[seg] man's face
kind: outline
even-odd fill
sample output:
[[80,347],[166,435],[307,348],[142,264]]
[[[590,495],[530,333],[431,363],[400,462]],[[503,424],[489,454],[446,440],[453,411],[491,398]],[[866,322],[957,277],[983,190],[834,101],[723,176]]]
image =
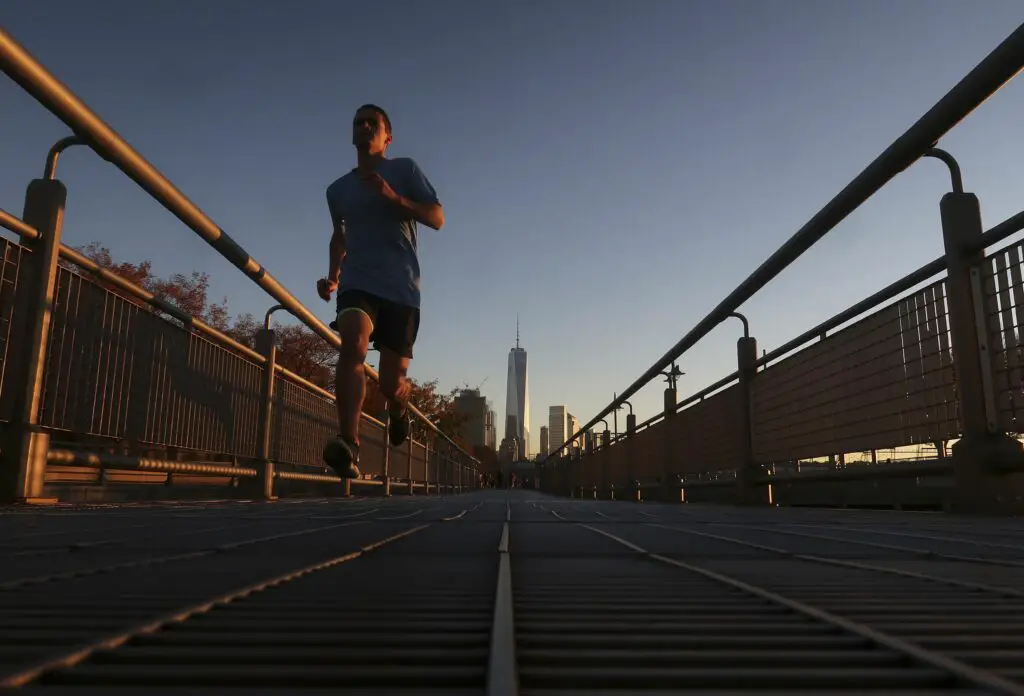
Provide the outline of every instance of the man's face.
[[388,132],[383,116],[377,111],[370,109],[362,109],[357,112],[353,121],[352,143],[357,149],[366,151],[371,154],[382,153],[391,142],[391,136]]

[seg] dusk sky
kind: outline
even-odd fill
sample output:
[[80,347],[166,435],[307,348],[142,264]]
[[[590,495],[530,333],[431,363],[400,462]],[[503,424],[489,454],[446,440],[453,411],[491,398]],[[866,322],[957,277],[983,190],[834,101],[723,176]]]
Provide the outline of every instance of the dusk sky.
[[[448,388],[483,382],[503,435],[506,362],[520,313],[522,343],[529,353],[533,449],[551,404],[564,404],[585,423],[633,381],[1024,20],[1021,0],[880,1],[581,0],[539,1],[244,2],[240,0],[57,1],[5,0],[0,15],[2,25],[308,306],[329,322],[333,308],[317,298],[314,281],[326,273],[330,225],[324,189],[355,163],[349,128],[354,108],[371,101],[388,109],[395,129],[389,156],[415,158],[439,192],[448,223],[439,233],[421,226],[422,326],[410,375]],[[761,347],[769,350],[941,254],[938,199],[950,188],[944,165],[927,159],[910,168],[742,308]],[[73,150],[61,160],[60,177],[69,187],[64,242],[76,246],[98,241],[124,261],[151,260],[159,275],[198,270],[211,273],[213,300],[227,296],[230,312],[262,314],[273,301],[117,170],[86,150]],[[940,143],[960,160],[966,189],[980,195],[986,228],[1024,209],[1024,85],[1018,77]],[[6,77],[0,81],[0,208],[20,215],[26,184],[41,173],[47,147],[69,131]],[[739,322],[728,321],[681,359],[680,398],[734,370]],[[641,421],[660,409],[662,381],[632,399]]]

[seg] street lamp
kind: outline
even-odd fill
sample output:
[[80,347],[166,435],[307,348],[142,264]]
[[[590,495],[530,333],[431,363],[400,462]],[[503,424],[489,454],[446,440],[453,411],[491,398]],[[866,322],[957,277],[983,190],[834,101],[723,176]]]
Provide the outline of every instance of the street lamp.
[[669,384],[669,388],[675,391],[677,384],[677,377],[685,375],[685,372],[680,371],[676,363],[673,361],[671,370],[659,373],[664,376]]
[[677,401],[677,378],[685,374],[678,367],[673,360],[671,370],[659,373],[665,377],[669,385],[664,394],[664,411],[666,416],[675,412]]

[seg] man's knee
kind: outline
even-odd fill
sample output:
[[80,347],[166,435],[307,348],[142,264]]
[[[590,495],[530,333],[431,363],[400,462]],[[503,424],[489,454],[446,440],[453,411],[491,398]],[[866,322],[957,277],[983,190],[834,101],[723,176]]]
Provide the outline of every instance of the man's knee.
[[339,364],[349,367],[361,364],[365,362],[369,347],[369,338],[372,331],[372,324],[368,316],[363,311],[349,311],[341,314],[337,320],[338,332],[342,342],[339,359]]

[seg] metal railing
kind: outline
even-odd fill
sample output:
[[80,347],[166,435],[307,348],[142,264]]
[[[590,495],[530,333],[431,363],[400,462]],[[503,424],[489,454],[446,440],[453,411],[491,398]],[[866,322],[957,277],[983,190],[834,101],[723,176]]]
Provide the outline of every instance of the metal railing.
[[[938,140],[1024,68],[1024,29],[1022,25],[840,192],[675,345],[547,459],[543,467],[546,489],[566,494],[627,489],[631,499],[646,485],[676,501],[705,484],[724,489],[729,501],[773,503],[773,484],[812,481],[815,477],[798,474],[802,458],[831,457],[833,470],[816,478],[826,482],[863,478],[866,474],[841,465],[845,453],[901,446],[937,443],[940,460],[946,442],[957,439],[952,458],[936,464],[902,465],[885,472],[873,466],[868,476],[915,479],[925,475],[947,476],[952,482],[952,507],[973,510],[1024,497],[1024,483],[1005,472],[1020,470],[1024,454],[1013,433],[1019,432],[1017,412],[1024,404],[1024,356],[1018,318],[1024,295],[1024,245],[1019,243],[986,258],[985,249],[1024,229],[1024,211],[983,233],[978,198],[964,191],[961,172],[953,156],[936,147]],[[950,167],[951,189],[940,201],[946,254],[760,358],[740,307],[857,208],[923,156],[937,158]],[[666,390],[664,410],[641,425],[628,427],[626,437],[582,455],[564,457],[565,449],[661,374],[723,321],[733,317],[743,320],[744,336],[738,340],[738,371],[678,403],[673,385]]]
[[[283,308],[337,349],[341,339],[298,300],[10,36],[0,28],[0,68],[76,133],[56,143],[47,154],[43,178],[30,183],[22,219],[0,209],[0,226],[21,235],[22,245],[0,240],[0,420],[0,494],[7,499],[38,500],[59,467],[99,468],[99,480],[110,480],[110,471],[159,472],[166,475],[219,476],[234,482],[250,478],[262,480],[262,495],[276,497],[276,482],[340,483],[319,461],[320,445],[337,431],[334,395],[277,364],[269,311],[256,351],[124,278],[115,275],[60,241],[66,189],[56,178],[58,158],[67,147],[85,144],[116,166],[263,289]],[[422,438],[394,449],[387,441],[385,424],[364,414],[361,467],[368,476],[355,484],[380,484],[388,493],[397,470],[410,494],[416,488],[456,491],[476,486],[478,462],[413,406],[410,410]],[[93,281],[57,262],[60,258],[94,277]],[[378,380],[376,372],[366,364],[368,378]],[[53,446],[57,440],[72,443],[67,447]],[[194,461],[204,456],[218,461]]]

